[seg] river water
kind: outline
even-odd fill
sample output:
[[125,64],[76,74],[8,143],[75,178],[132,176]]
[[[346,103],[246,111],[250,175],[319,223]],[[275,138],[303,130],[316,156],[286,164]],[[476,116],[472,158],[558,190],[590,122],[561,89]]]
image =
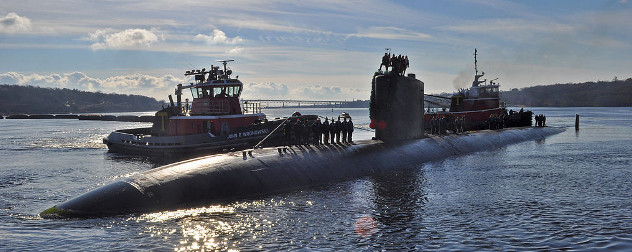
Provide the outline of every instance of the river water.
[[[159,166],[164,162],[109,153],[100,140],[112,130],[148,125],[141,123],[66,120],[0,120],[0,250],[32,251],[51,250],[162,250],[353,250],[609,250],[632,251],[632,108],[530,108],[535,114],[546,113],[548,126],[569,127],[565,132],[537,141],[529,141],[501,148],[398,169],[389,173],[294,191],[189,209],[94,219],[45,220],[38,217],[39,212],[80,194],[118,179]],[[294,110],[307,114],[338,115],[344,110],[353,116],[356,126],[368,126],[368,113],[366,109],[265,109],[269,117],[287,116]],[[371,131],[355,130],[355,139],[371,138]],[[573,129],[575,113],[581,116],[580,132]]]

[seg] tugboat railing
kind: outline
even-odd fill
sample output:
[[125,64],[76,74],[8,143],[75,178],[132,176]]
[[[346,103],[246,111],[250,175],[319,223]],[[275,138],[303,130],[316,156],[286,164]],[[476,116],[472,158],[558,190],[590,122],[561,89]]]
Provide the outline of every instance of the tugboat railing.
[[254,102],[247,102],[247,101],[243,103],[243,114],[254,114],[261,113],[261,107],[260,103]]

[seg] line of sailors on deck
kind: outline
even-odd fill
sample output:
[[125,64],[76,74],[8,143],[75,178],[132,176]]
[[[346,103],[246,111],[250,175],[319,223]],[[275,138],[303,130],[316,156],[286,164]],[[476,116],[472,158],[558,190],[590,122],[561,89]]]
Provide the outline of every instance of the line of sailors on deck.
[[385,53],[382,59],[382,61],[378,71],[381,72],[382,66],[385,66],[386,71],[388,71],[388,68],[391,67],[391,72],[395,73],[399,75],[404,75],[406,70],[409,66],[409,61],[407,56],[402,56],[401,54],[397,56],[396,57],[394,53],[391,57],[390,53]]
[[[463,133],[466,126],[466,121],[465,116],[455,116],[451,126],[449,125],[450,119],[444,115],[436,115],[431,118],[430,123],[430,134],[446,135],[449,128],[453,133]],[[489,129],[502,129],[507,127],[508,119],[508,115],[501,113],[497,114],[491,114],[486,121]]]
[[491,114],[488,120],[487,121],[489,125],[489,129],[493,130],[496,129],[501,129],[505,128],[507,124],[508,116],[505,114]]
[[283,127],[284,144],[289,146],[294,145],[308,145],[312,144],[317,145],[321,144],[352,143],[352,135],[354,130],[354,126],[350,117],[348,121],[346,117],[342,122],[339,117],[335,122],[333,116],[330,123],[328,117],[321,123],[320,117],[312,122],[304,122],[299,119],[295,121],[287,121]]
[[540,114],[535,116],[536,127],[542,127],[546,126],[545,121],[546,123],[546,116],[544,114]]
[[[444,115],[440,116],[436,115],[431,118],[430,122],[430,126],[431,134],[443,135],[447,134],[448,127],[448,118]],[[456,116],[454,119],[453,125],[451,125],[454,133],[463,133],[465,128],[466,121],[465,116]]]

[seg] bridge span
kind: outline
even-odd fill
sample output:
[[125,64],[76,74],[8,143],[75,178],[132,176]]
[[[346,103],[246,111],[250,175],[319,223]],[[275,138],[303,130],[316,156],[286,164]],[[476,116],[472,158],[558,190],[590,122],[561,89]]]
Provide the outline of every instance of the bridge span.
[[307,100],[285,99],[243,99],[242,102],[247,103],[260,103],[262,107],[290,107],[313,106],[324,106],[339,107],[347,105],[351,103],[357,102],[359,101],[350,101],[330,100],[326,101],[320,100]]

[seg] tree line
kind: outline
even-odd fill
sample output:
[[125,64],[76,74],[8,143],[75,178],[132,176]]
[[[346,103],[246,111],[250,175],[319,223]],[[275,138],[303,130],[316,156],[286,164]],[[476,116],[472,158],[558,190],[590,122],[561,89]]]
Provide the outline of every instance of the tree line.
[[[40,114],[89,113],[149,111],[156,111],[162,108],[164,102],[146,96],[82,91],[75,89],[46,88],[34,86],[6,85],[0,85],[0,114],[15,114],[19,113]],[[501,101],[506,102],[508,106],[547,107],[632,107],[632,77],[625,80],[619,80],[615,77],[612,81],[605,81],[548,85],[529,87],[500,92]],[[367,107],[368,101],[356,101],[353,106]]]
[[632,106],[632,77],[625,80],[619,80],[615,77],[612,81],[587,82],[575,84],[558,84],[542,86],[536,86],[517,89],[513,89],[509,91],[502,91],[500,94],[501,101],[505,102],[510,106],[545,107],[628,107]]
[[157,101],[156,99],[140,95],[108,94],[97,92],[92,92],[82,91],[75,89],[46,88],[34,86],[6,85],[0,85],[0,113],[7,114],[27,113],[28,114],[54,114],[77,113],[94,113],[117,112],[152,111],[156,111],[162,108],[164,101]]

